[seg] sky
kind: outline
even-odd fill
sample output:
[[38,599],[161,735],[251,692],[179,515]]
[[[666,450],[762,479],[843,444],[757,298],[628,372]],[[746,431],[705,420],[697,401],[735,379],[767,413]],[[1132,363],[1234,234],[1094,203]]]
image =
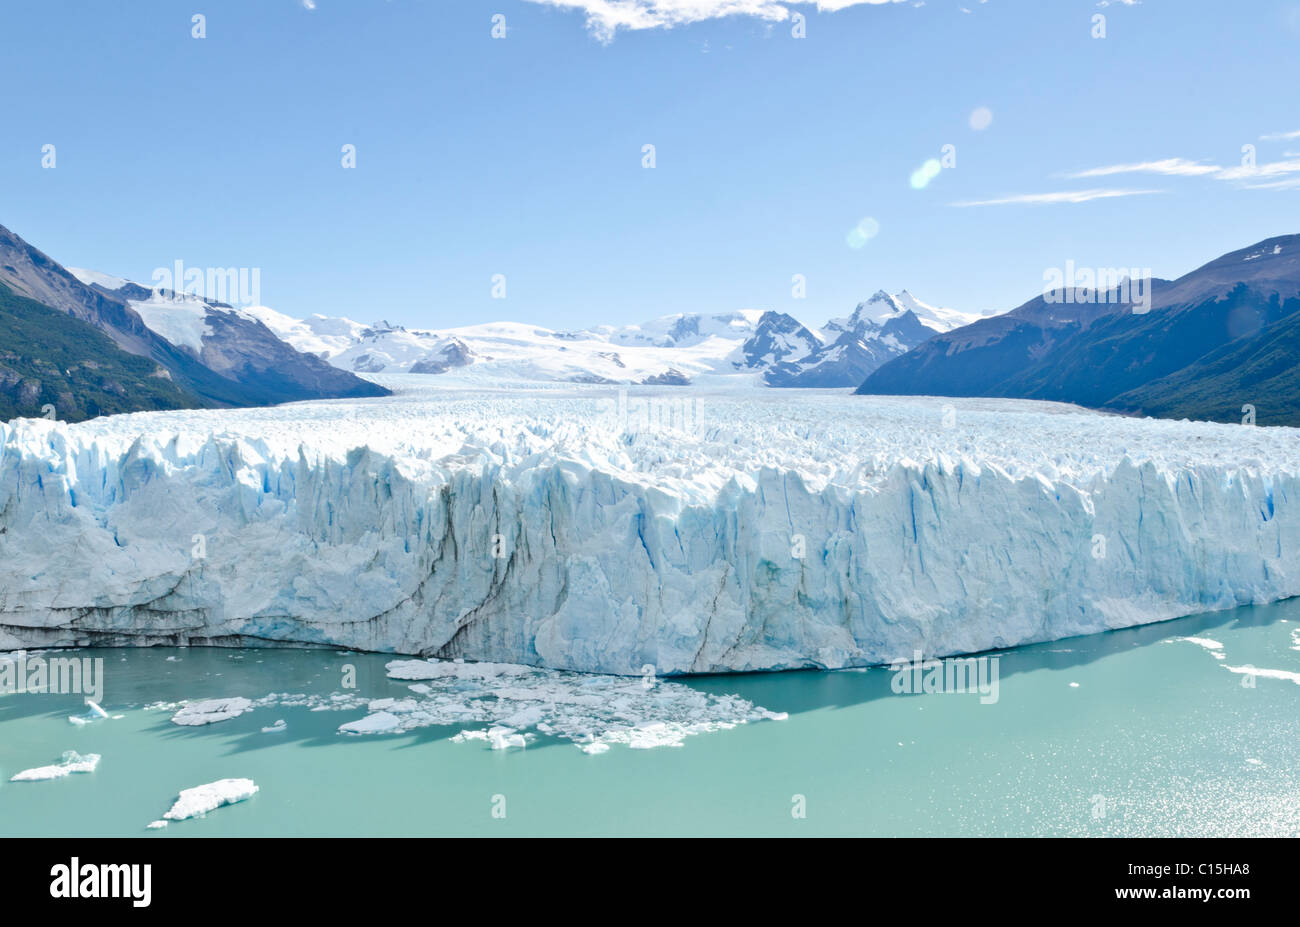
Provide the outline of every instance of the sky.
[[1300,0],[975,0],[778,2],[770,0],[133,0],[127,2],[51,1],[0,7],[6,104],[0,131],[0,222],[62,263],[148,282],[161,266],[258,268],[261,302],[298,318],[314,313],[433,329],[509,318],[556,329],[635,323],[670,313],[776,309],[816,326],[883,288],[968,312],[1006,311],[1042,291],[1047,270],[1066,266],[1145,269],[1168,278],[1269,236],[1300,232]]

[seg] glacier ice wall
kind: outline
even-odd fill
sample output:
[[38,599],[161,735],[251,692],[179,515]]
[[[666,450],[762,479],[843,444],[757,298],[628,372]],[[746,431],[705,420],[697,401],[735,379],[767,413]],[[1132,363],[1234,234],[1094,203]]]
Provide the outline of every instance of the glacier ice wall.
[[940,656],[1042,641],[1300,594],[1300,431],[1131,420],[1034,403],[867,398],[839,395],[714,397],[633,399],[580,395],[464,398],[433,395],[222,412],[148,413],[73,425],[27,421],[0,427],[0,648],[167,643],[313,644],[613,673],[688,673],[873,664],[923,651]]

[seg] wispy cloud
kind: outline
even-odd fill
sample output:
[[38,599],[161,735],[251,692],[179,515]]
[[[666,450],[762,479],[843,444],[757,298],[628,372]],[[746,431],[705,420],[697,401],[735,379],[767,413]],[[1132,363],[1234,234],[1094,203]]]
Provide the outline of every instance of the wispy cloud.
[[1300,177],[1290,177],[1288,178],[1261,183],[1246,183],[1242,185],[1245,189],[1262,190],[1300,189]]
[[1260,141],[1278,141],[1291,140],[1300,138],[1300,130],[1295,131],[1260,135]]
[[794,6],[814,7],[821,12],[832,12],[859,5],[880,5],[902,2],[906,0],[796,0],[792,2],[778,2],[774,0],[529,0],[529,2],[585,12],[587,29],[601,42],[610,42],[618,30],[640,30],[666,28],[731,16],[751,16],[771,22],[783,21],[790,18]]
[[1219,166],[1181,158],[1169,158],[1160,160],[1105,166],[1086,170],[1066,175],[1071,178],[1088,178],[1130,173],[1149,173],[1170,176],[1198,176],[1216,174],[1224,169]]
[[1284,161],[1272,162],[1251,166],[1244,165],[1222,170],[1214,179],[1225,180],[1250,180],[1280,176],[1300,172],[1300,159]]
[[956,202],[949,205],[960,207],[971,207],[1005,205],[1039,205],[1072,204],[1087,202],[1092,200],[1164,193],[1160,190],[1106,189],[1088,189],[1088,190],[1054,192],[1048,193],[1021,194],[986,200]]
[[[1065,175],[1073,179],[1090,178],[1138,173],[1156,174],[1167,176],[1204,177],[1219,181],[1252,181],[1280,177],[1300,172],[1300,163],[1295,153],[1287,153],[1288,160],[1226,167],[1182,158],[1171,158],[1160,160],[1098,167]],[[1258,188],[1264,188],[1263,184],[1252,184]]]

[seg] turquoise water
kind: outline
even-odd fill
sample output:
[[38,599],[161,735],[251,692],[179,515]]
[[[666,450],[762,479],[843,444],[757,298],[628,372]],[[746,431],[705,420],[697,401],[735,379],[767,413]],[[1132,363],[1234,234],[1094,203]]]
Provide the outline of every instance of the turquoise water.
[[[105,659],[104,708],[115,717],[77,726],[67,719],[86,712],[80,695],[0,695],[0,831],[8,835],[146,835],[150,838],[245,835],[711,835],[1300,835],[1300,687],[1292,678],[1246,677],[1228,666],[1300,672],[1300,599],[998,653],[999,699],[991,705],[970,694],[896,695],[888,669],[708,677],[672,683],[715,695],[733,694],[787,716],[686,736],[681,746],[635,749],[619,744],[590,756],[569,741],[540,735],[523,749],[494,750],[481,740],[454,742],[452,736],[477,724],[426,727],[405,734],[345,735],[338,725],[367,715],[364,707],[332,712],[274,704],[210,726],[180,727],[169,721],[175,708],[145,708],[152,703],[235,695],[257,698],[276,691],[324,695],[339,692],[340,666],[356,666],[356,694],[373,699],[409,696],[408,683],[385,677],[386,656],[324,651],[185,649],[103,649],[61,653]],[[146,830],[186,788],[226,777],[251,777],[261,789],[253,798],[159,830]],[[48,781],[9,782],[19,770],[52,764],[67,750],[102,755],[98,770]],[[1175,639],[1190,636],[1219,642],[1223,660],[1205,645]],[[287,723],[280,733],[261,732],[279,718]],[[793,816],[800,795],[807,816]]]

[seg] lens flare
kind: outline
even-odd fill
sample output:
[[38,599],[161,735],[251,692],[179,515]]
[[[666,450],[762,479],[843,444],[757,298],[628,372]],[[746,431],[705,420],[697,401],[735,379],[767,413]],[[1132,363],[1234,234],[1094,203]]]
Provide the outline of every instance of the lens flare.
[[858,249],[864,246],[869,240],[877,235],[880,229],[880,225],[874,218],[865,217],[846,235],[846,241],[850,248]]
[[912,173],[910,180],[911,186],[915,189],[924,189],[932,179],[938,176],[942,169],[940,161],[936,159],[928,159],[922,166]]

